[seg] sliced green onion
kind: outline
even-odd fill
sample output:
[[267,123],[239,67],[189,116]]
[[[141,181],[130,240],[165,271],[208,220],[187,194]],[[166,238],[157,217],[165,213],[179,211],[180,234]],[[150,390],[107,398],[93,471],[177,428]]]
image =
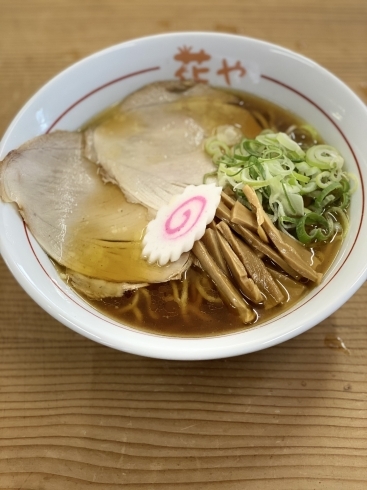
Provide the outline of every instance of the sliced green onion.
[[292,229],[296,228],[297,224],[298,224],[299,218],[294,218],[287,216],[280,216],[278,219],[279,223],[281,227],[282,228],[287,230],[288,229]]
[[[326,204],[331,202],[331,201],[336,199],[336,196],[332,194],[335,191],[340,191],[336,193],[341,195],[342,189],[342,185],[339,183],[334,182],[334,183],[329,184],[319,195],[315,200],[314,207],[316,211],[316,213],[319,209],[321,211]],[[332,200],[331,198],[327,199],[326,200],[327,196],[333,196]],[[325,204],[325,200],[327,201]]]
[[335,168],[330,171],[330,180],[334,181],[339,182],[341,181],[343,177],[343,173],[341,169],[339,169]]
[[338,216],[340,225],[341,225],[343,232],[343,237],[345,237],[349,229],[349,220],[347,215],[342,208],[338,207],[332,207],[328,209],[327,214],[331,215],[332,216],[336,219],[338,218],[335,216]]
[[278,133],[276,138],[279,143],[288,150],[297,154],[299,158],[304,158],[305,154],[305,153],[300,146],[285,133]]
[[[239,174],[243,171],[243,168],[241,167],[236,169],[234,170],[236,171],[232,172],[227,171],[226,173],[229,177],[233,177]],[[233,166],[232,169],[234,168]]]
[[296,214],[296,212],[291,202],[287,191],[283,182],[282,181],[282,186],[286,199],[291,210],[293,214]]
[[[344,159],[336,149],[329,145],[314,145],[306,151],[285,133],[275,133],[270,130],[265,130],[254,139],[243,138],[240,142],[229,146],[214,136],[206,141],[205,148],[218,168],[216,173],[212,172],[205,175],[205,181],[217,175],[219,186],[231,185],[239,201],[249,207],[248,203],[241,190],[246,184],[256,190],[265,210],[274,223],[287,233],[287,229],[295,228],[300,241],[304,243],[327,240],[340,228],[345,229],[345,210],[349,207],[351,193],[356,189],[357,178],[343,171]],[[294,127],[294,131],[301,130],[308,131],[314,140],[319,138],[313,127],[306,126]]]
[[234,153],[233,156],[234,159],[238,162],[238,161],[243,162],[247,162],[249,160],[250,156],[250,155],[245,156],[237,153]]
[[322,171],[324,172],[320,172],[314,179],[318,186],[318,187],[322,188],[326,188],[330,183],[330,177],[331,173],[328,171]]
[[354,185],[352,186],[350,186],[349,193],[349,194],[353,194],[356,190],[358,187],[359,181],[356,175],[350,173],[346,173],[345,176],[348,178],[349,182],[352,181]]
[[264,152],[265,146],[259,142],[255,140],[244,140],[242,144],[243,148],[251,155],[258,157],[261,157],[263,150]]
[[318,134],[315,128],[310,125],[306,124],[300,126],[300,129],[304,130],[310,133],[311,136],[314,141],[317,141],[319,138]]
[[220,153],[229,154],[230,150],[229,146],[225,143],[226,142],[221,141],[215,137],[211,137],[206,140],[205,145],[205,151],[211,156],[212,156],[219,151]]
[[342,194],[342,197],[340,203],[340,208],[342,209],[346,209],[348,206],[350,202],[350,197],[349,193],[346,192]]
[[314,166],[319,168],[323,170],[329,170],[333,168],[340,168],[343,166],[344,160],[338,151],[333,147],[329,145],[315,145],[308,149],[306,153],[306,161],[310,166]]
[[239,162],[233,158],[225,155],[220,158],[217,163],[225,164],[228,167],[232,167],[239,166],[240,164],[240,162]]
[[308,183],[310,181],[310,177],[303,175],[294,171],[293,170],[292,174],[297,180],[298,181],[304,183]]
[[259,156],[259,161],[263,161],[274,160],[281,158],[283,156],[283,152],[280,148],[272,146],[270,146],[262,152],[261,159]]
[[[316,213],[311,212],[302,217],[298,222],[296,227],[296,231],[298,240],[305,244],[313,242],[322,241],[326,241],[330,237],[332,232],[332,227],[330,230],[330,223],[327,219],[320,215]],[[311,230],[308,234],[305,227],[309,227],[312,226]]]
[[301,158],[297,153],[291,151],[287,151],[286,155],[292,162],[297,163],[302,162],[303,160],[302,156]]

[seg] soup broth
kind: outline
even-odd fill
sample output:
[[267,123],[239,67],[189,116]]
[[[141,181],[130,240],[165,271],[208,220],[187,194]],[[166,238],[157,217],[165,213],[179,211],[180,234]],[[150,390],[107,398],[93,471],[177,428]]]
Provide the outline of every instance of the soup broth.
[[337,149],[322,142],[314,129],[289,112],[271,103],[248,94],[217,89],[206,84],[167,80],[146,85],[94,118],[79,131],[53,131],[26,142],[0,162],[0,197],[4,202],[15,203],[31,233],[56,266],[64,280],[94,308],[123,324],[158,335],[189,337],[222,335],[260,325],[285,312],[303,298],[318,284],[336,256],[348,227],[348,210],[354,179],[344,168],[344,159]]
[[[285,295],[286,301],[270,309],[267,304],[251,305],[256,313],[256,321],[249,325],[244,325],[235,312],[225,305],[210,278],[196,265],[191,266],[182,279],[158,284],[154,284],[126,293],[120,298],[109,298],[97,301],[83,297],[88,303],[111,318],[129,326],[148,332],[166,336],[195,337],[222,335],[259,325],[283,313],[299,301],[315,287],[315,283],[310,281],[298,282],[280,272],[279,268],[268,259],[264,262],[270,269],[275,280]],[[250,111],[261,127],[270,129],[275,132],[286,132],[301,146],[310,146],[321,142],[319,138],[303,128],[305,123],[296,116],[270,102],[248,94],[236,92],[240,99],[239,105]],[[338,235],[328,243],[324,244],[319,243],[308,248],[320,261],[316,271],[325,273],[338,253],[342,241]],[[92,128],[104,121],[111,120],[115,117],[117,109],[113,108],[91,120],[83,129]]]
[[[205,273],[195,266],[187,271],[185,279],[159,284],[154,284],[136,291],[126,293],[122,298],[109,298],[99,301],[94,301],[84,297],[88,303],[111,318],[129,326],[148,332],[167,336],[190,337],[196,337],[222,335],[257,326],[278,316],[293,306],[312,290],[316,286],[310,282],[300,285],[290,278],[283,280],[276,280],[286,294],[286,301],[282,304],[269,309],[263,306],[252,305],[257,315],[257,319],[254,324],[244,325],[234,311],[230,310],[222,301],[212,282]],[[326,272],[334,259],[340,247],[340,240],[335,240],[327,244],[312,249],[317,256],[325,259],[318,268],[318,272]],[[180,307],[180,299],[187,289],[189,308],[183,313]],[[200,281],[208,299],[199,294],[194,286],[195,281]],[[269,262],[269,266],[276,270],[275,265]]]

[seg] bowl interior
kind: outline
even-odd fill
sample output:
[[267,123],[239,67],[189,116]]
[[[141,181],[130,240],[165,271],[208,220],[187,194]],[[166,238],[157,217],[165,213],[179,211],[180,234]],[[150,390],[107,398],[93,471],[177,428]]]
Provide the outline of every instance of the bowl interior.
[[0,202],[0,243],[3,256],[12,272],[31,297],[57,319],[82,334],[104,344],[126,351],[154,357],[178,359],[200,359],[222,357],[249,352],[273,345],[298,334],[314,325],[333,312],[359,287],[366,275],[367,260],[363,251],[363,242],[366,237],[366,225],[363,212],[365,191],[363,186],[367,165],[367,144],[363,135],[363,126],[367,128],[367,110],[359,99],[335,77],[311,61],[284,49],[259,41],[235,36],[205,33],[180,33],[141,39],[113,47],[89,57],[66,70],[42,88],[17,115],[2,140],[0,150],[1,159],[10,151],[34,136],[59,129],[75,130],[95,115],[144,85],[159,80],[192,78],[223,87],[242,90],[267,99],[291,111],[318,129],[325,141],[337,147],[345,158],[348,170],[356,175],[360,183],[353,197],[351,208],[350,230],[338,255],[321,284],[293,308],[274,320],[248,330],[215,338],[189,339],[172,338],[140,332],[111,320],[89,306],[62,281],[47,257],[24,225],[14,206]]

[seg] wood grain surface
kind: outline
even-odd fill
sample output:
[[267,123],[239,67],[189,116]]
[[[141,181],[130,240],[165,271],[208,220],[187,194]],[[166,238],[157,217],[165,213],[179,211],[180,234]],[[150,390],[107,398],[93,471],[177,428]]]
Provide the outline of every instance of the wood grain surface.
[[[367,284],[333,315],[308,332],[292,340],[262,352],[230,359],[201,362],[177,362],[153,360],[111,350],[77,335],[48,316],[23,292],[0,258],[0,489],[55,490],[141,490],[201,489],[206,490],[363,490],[367,488]],[[21,106],[48,79],[67,66],[88,54],[112,44],[143,35],[180,30],[207,30],[237,33],[265,39],[295,50],[319,62],[346,82],[367,103],[367,0],[226,0],[151,1],[147,0],[0,0],[0,129],[2,133]]]

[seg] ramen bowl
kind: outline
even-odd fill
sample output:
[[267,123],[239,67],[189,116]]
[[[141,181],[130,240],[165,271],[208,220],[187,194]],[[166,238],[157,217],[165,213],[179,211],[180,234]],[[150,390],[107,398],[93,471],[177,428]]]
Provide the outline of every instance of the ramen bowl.
[[347,170],[355,175],[359,183],[351,202],[349,231],[336,258],[325,275],[322,282],[298,303],[275,318],[252,328],[245,328],[239,332],[201,338],[184,338],[148,333],[117,322],[90,306],[63,281],[46,255],[23,222],[14,205],[0,202],[0,244],[2,257],[15,277],[28,294],[45,310],[63,324],[84,336],[115,349],[140,355],[164,359],[191,360],[220,358],[249,353],[278,344],[304,332],[317,324],[335,311],[353,294],[366,278],[367,258],[365,247],[367,236],[367,224],[364,212],[365,196],[364,182],[367,177],[367,109],[354,93],[342,82],[329,72],[312,61],[281,47],[254,39],[225,34],[189,32],[152,36],[123,43],[94,54],[65,70],[41,88],[21,110],[10,125],[1,142],[0,158],[33,137],[56,130],[76,130],[97,114],[146,84],[160,80],[179,79],[192,79],[225,88],[244,91],[266,99],[292,112],[317,129],[324,140],[339,149],[346,161]]

